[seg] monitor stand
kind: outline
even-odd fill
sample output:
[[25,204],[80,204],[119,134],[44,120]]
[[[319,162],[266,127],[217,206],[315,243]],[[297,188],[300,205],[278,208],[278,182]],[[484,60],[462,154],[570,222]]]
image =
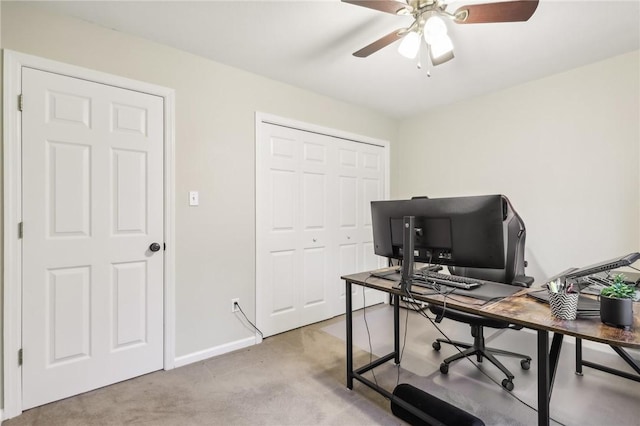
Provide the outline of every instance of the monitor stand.
[[415,230],[415,216],[405,216],[403,219],[403,259],[402,263],[400,289],[405,295],[411,292],[411,284],[414,273],[414,252]]

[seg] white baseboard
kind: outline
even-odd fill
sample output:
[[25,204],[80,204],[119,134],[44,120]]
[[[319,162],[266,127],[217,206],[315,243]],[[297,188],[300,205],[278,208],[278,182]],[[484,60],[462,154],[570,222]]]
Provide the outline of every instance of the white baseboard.
[[203,350],[186,355],[178,357],[175,360],[174,366],[176,368],[200,361],[216,356],[254,345],[260,342],[254,337],[251,337],[239,340]]

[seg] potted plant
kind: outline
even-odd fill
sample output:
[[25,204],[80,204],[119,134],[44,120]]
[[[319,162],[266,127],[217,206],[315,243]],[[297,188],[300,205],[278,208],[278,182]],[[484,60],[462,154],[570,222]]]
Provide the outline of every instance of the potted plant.
[[613,284],[602,289],[600,296],[600,316],[603,323],[617,327],[628,329],[633,323],[633,300],[635,293],[635,287],[630,285],[625,284],[625,276],[622,274],[618,274],[613,277]]

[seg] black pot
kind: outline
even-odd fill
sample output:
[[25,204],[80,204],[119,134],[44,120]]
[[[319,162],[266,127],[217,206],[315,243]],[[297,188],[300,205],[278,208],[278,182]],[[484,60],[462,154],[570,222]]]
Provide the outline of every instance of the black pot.
[[633,299],[622,299],[608,297],[600,295],[600,313],[601,321],[604,323],[615,327],[629,329],[633,324]]

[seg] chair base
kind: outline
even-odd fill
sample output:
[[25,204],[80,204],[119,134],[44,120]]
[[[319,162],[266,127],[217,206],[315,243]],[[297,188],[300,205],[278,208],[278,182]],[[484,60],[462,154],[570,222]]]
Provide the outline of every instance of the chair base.
[[460,359],[476,355],[477,362],[482,362],[485,357],[488,360],[502,371],[507,378],[502,381],[502,386],[510,391],[514,388],[513,383],[514,375],[493,355],[507,356],[521,358],[521,367],[527,371],[530,367],[531,357],[519,353],[486,347],[483,332],[483,327],[478,325],[471,325],[472,333],[474,340],[473,344],[457,341],[451,341],[439,338],[432,345],[435,350],[439,350],[441,343],[451,344],[464,350],[445,359],[440,366],[440,370],[443,374],[447,374],[449,364]]

